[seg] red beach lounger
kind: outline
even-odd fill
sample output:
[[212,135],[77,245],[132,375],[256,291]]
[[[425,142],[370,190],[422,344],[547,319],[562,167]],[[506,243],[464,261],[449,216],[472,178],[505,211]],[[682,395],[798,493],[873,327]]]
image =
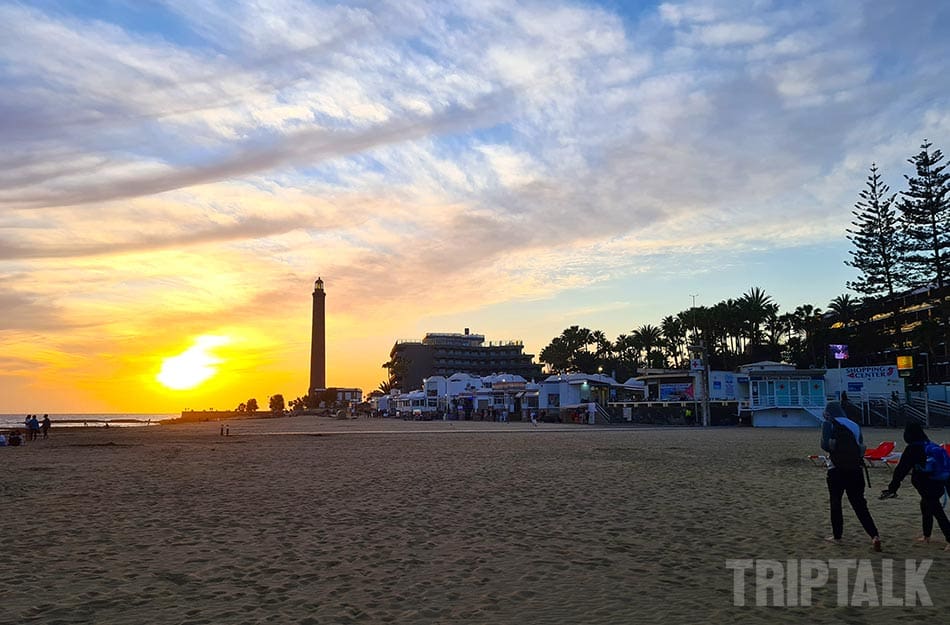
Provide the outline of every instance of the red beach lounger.
[[884,441],[875,448],[866,450],[864,457],[866,465],[870,467],[879,466],[886,466],[886,459],[892,454],[895,447],[895,443],[891,441]]

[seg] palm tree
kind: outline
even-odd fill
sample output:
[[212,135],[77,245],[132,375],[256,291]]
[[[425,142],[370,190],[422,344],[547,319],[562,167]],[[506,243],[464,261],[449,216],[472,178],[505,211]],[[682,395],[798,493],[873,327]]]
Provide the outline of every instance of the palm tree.
[[562,334],[562,335],[554,338],[549,345],[542,349],[538,357],[540,362],[547,363],[553,372],[565,372],[570,370],[573,352],[569,347]]
[[598,330],[590,332],[590,340],[595,346],[595,355],[600,360],[607,360],[612,356],[613,350],[613,346],[603,331]]
[[726,366],[737,363],[738,355],[742,353],[744,348],[743,339],[746,333],[743,318],[744,313],[739,301],[731,299],[727,299],[714,305],[710,312],[712,319],[710,331],[711,339],[708,347],[712,353],[721,355]]
[[567,349],[573,354],[582,350],[587,351],[588,344],[591,344],[591,331],[586,328],[581,328],[575,324],[564,330],[561,335]]
[[668,366],[667,355],[662,349],[652,349],[647,352],[646,357],[648,366],[654,368],[664,369]]
[[637,341],[639,351],[643,352],[645,362],[649,363],[649,356],[650,352],[661,346],[663,342],[661,329],[648,323],[633,331],[633,334]]
[[662,318],[661,327],[662,333],[667,345],[674,367],[679,367],[681,356],[685,347],[686,333],[686,328],[679,318],[671,315]]
[[388,381],[393,388],[400,388],[409,370],[410,361],[400,354],[396,354],[388,361],[380,366],[388,370]]
[[739,303],[740,308],[744,314],[744,320],[747,326],[749,342],[753,345],[761,345],[763,337],[761,330],[761,326],[766,320],[774,305],[772,299],[761,288],[753,287],[740,298]]
[[804,304],[797,307],[793,313],[793,329],[799,336],[801,349],[798,355],[799,366],[816,365],[818,360],[815,338],[821,327],[823,313],[821,309],[809,304]]
[[834,312],[839,322],[846,328],[854,318],[855,312],[858,304],[853,300],[849,294],[844,294],[836,297],[829,304],[829,309]]
[[620,363],[631,368],[632,370],[636,370],[639,365],[639,351],[636,344],[635,337],[625,334],[620,334],[615,341],[613,349],[617,355]]

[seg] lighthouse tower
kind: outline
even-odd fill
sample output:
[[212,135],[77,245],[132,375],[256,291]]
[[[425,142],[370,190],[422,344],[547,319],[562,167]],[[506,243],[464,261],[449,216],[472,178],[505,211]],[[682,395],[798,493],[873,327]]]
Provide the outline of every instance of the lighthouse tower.
[[326,376],[325,303],[326,297],[323,280],[319,276],[315,283],[313,294],[312,333],[310,371],[310,382],[309,393],[312,394],[316,391],[326,390]]

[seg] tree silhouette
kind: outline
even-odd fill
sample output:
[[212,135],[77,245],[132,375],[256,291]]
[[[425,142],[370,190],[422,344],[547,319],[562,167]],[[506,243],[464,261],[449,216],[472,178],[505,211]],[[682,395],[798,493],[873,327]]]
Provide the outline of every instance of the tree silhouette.
[[[903,200],[899,206],[903,216],[908,240],[905,261],[912,269],[916,284],[934,284],[940,292],[950,276],[950,231],[950,173],[946,172],[946,164],[941,164],[944,154],[938,149],[931,151],[932,144],[925,140],[919,153],[908,161],[915,166],[916,176],[905,176],[909,189],[902,192]],[[946,306],[940,305],[939,310],[944,332],[944,356],[950,355],[950,323]]]
[[857,279],[847,282],[847,287],[867,297],[883,295],[893,296],[896,287],[904,285],[908,279],[903,264],[904,234],[900,226],[898,214],[894,207],[895,194],[889,194],[889,186],[882,182],[876,164],[872,163],[866,184],[867,188],[859,193],[860,199],[852,212],[854,229],[846,229],[848,239],[856,249],[848,251],[852,260],[846,260],[845,264],[858,270],[860,274]]
[[406,377],[408,373],[411,361],[400,354],[396,353],[388,362],[382,364],[382,368],[387,369],[389,374],[387,381],[390,389],[395,388],[402,389]]
[[847,326],[854,318],[856,307],[856,302],[847,294],[836,296],[829,304],[829,309],[834,313],[836,318],[843,326]]
[[777,313],[777,307],[763,290],[757,287],[753,287],[742,296],[739,302],[739,308],[742,314],[742,318],[746,325],[748,340],[753,345],[760,345],[763,341],[763,336],[761,328],[762,324],[768,319],[769,315]]
[[945,172],[946,164],[940,164],[944,156],[939,149],[931,151],[932,144],[926,141],[921,146],[921,152],[907,161],[915,166],[916,176],[905,176],[909,188],[902,192],[903,200],[899,205],[908,239],[905,261],[911,268],[914,285],[934,284],[940,289],[946,282],[950,265],[950,231],[947,227],[950,220],[950,173]]
[[674,367],[679,367],[685,351],[686,343],[687,329],[680,318],[672,315],[668,315],[661,320],[661,329],[666,346]]

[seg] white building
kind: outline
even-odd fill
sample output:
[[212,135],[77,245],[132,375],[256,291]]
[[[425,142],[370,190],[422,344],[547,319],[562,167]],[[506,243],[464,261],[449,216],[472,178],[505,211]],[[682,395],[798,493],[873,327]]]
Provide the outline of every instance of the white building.
[[846,392],[850,400],[854,402],[878,399],[890,399],[893,393],[897,393],[898,398],[903,399],[905,394],[903,379],[899,377],[899,372],[896,365],[885,365],[881,366],[849,367],[827,369],[825,376],[826,391],[830,397],[840,398],[841,391]]
[[739,372],[748,376],[747,391],[743,392],[741,383],[736,385],[740,395],[744,394],[748,398],[739,402],[740,419],[747,417],[751,419],[751,424],[756,427],[815,427],[821,423],[826,398],[824,369],[796,369],[793,365],[768,361],[741,366]]
[[539,409],[545,411],[559,410],[565,408],[574,408],[593,403],[605,406],[610,402],[620,401],[637,396],[642,398],[646,388],[641,381],[632,381],[622,384],[611,377],[603,374],[570,373],[568,374],[556,374],[548,377],[540,385],[538,403]]

